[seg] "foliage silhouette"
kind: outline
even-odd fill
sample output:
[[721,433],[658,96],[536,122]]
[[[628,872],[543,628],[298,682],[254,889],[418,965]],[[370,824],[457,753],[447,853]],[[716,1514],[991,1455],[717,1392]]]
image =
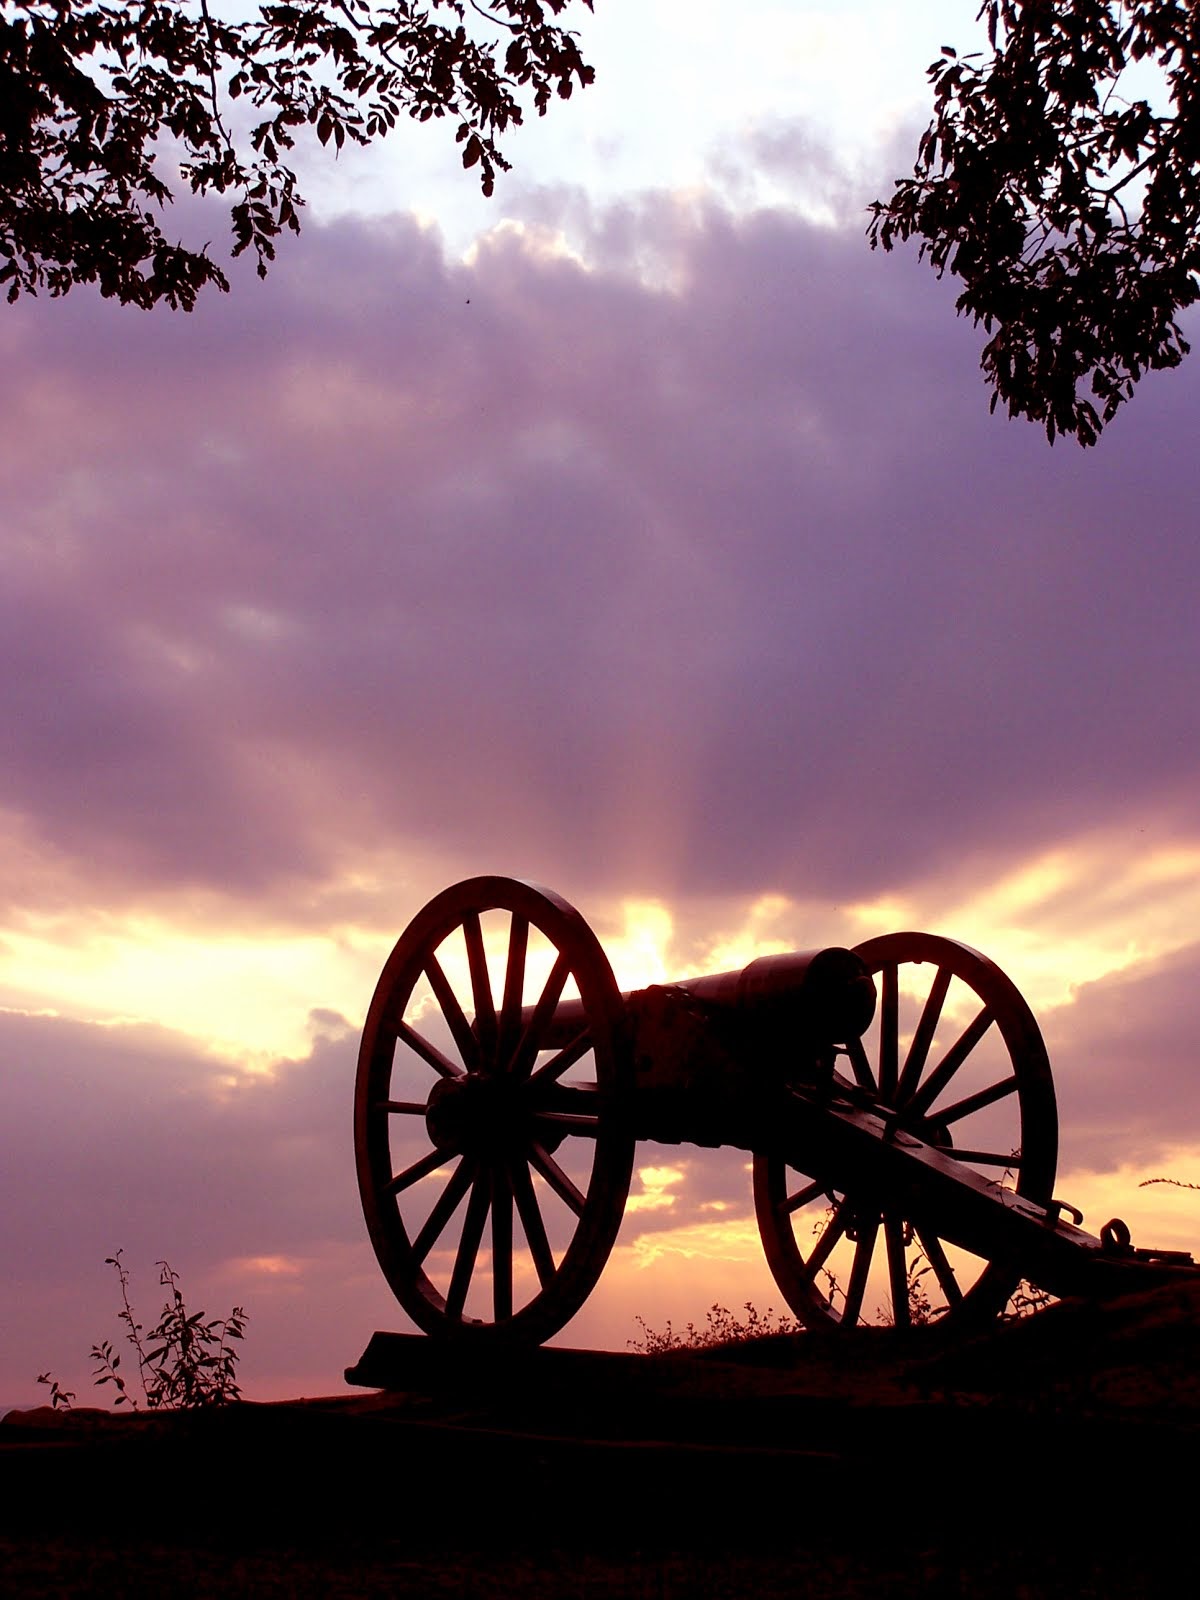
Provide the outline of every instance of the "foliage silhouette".
[[76,1397],[75,1392],[64,1389],[49,1371],[39,1374],[36,1381],[40,1385],[47,1385],[51,1391],[51,1405],[54,1410],[70,1410]]
[[[948,271],[963,284],[956,306],[992,334],[980,358],[993,403],[1042,424],[1051,442],[1061,433],[1091,446],[1147,370],[1176,367],[1189,349],[1176,317],[1197,299],[1200,268],[1200,7],[1171,0],[983,0],[991,54],[960,56],[948,45],[928,70],[935,96],[934,118],[921,139],[913,177],[898,181],[890,200],[873,202],[869,239],[886,250],[912,237],[939,276]],[[1148,73],[1155,75],[1154,94],[1142,93]]]
[[[706,1325],[700,1329],[691,1321],[681,1333],[676,1331],[669,1319],[662,1330],[652,1329],[640,1315],[635,1317],[643,1336],[626,1342],[635,1353],[654,1355],[677,1350],[698,1350],[734,1345],[775,1334],[804,1332],[803,1324],[795,1318],[776,1313],[770,1307],[761,1315],[750,1301],[743,1305],[744,1317],[716,1303],[706,1313]],[[932,1327],[946,1308],[932,1305],[922,1279],[932,1270],[922,1253],[917,1255],[907,1268],[909,1328]],[[1023,1279],[1018,1285],[999,1320],[1005,1321],[1022,1320],[1055,1304],[1054,1297]],[[877,1309],[875,1327],[895,1326],[894,1313],[887,1307]],[[827,1273],[831,1304],[842,1291],[835,1277]]]
[[1018,1284],[1001,1316],[1001,1321],[1013,1321],[1025,1319],[1048,1309],[1057,1302],[1056,1297],[1023,1278]]
[[76,284],[97,282],[102,294],[146,309],[162,302],[189,310],[206,284],[228,290],[228,280],[206,252],[167,242],[157,215],[173,195],[159,168],[169,160],[193,194],[229,196],[234,256],[251,249],[264,276],[282,231],[298,232],[302,199],[285,158],[305,128],[337,150],[385,136],[404,114],[421,122],[450,117],[465,168],[477,167],[484,194],[491,194],[497,170],[509,167],[497,140],[524,117],[525,101],[543,114],[555,94],[564,99],[594,79],[570,32],[553,22],[573,0],[349,0],[298,0],[262,5],[248,20],[218,16],[219,0],[0,0],[0,278],[10,301],[41,288],[60,296]]
[[803,1326],[793,1318],[777,1313],[771,1308],[760,1314],[751,1302],[746,1302],[743,1307],[745,1318],[716,1303],[706,1311],[706,1325],[700,1329],[690,1321],[683,1332],[676,1332],[669,1320],[662,1330],[653,1330],[640,1315],[634,1318],[642,1330],[642,1338],[628,1341],[629,1348],[638,1353],[653,1355],[681,1349],[704,1349],[737,1344],[774,1334],[801,1332]]
[[[160,169],[168,158],[193,194],[227,196],[235,256],[251,250],[264,276],[281,233],[299,231],[300,193],[286,160],[303,130],[336,150],[384,137],[402,117],[450,120],[465,168],[477,168],[485,195],[508,164],[499,142],[531,106],[539,114],[595,77],[561,18],[575,0],[291,0],[224,18],[213,0],[0,0],[0,279],[9,297],[91,283],[125,304],[192,308],[201,289],[229,282],[207,251],[169,242],[159,220],[172,192]],[[928,71],[935,104],[912,174],[870,207],[869,241],[886,250],[911,238],[939,276],[947,271],[963,285],[956,305],[990,334],[980,360],[993,404],[1090,446],[1148,370],[1176,367],[1189,349],[1177,316],[1197,299],[1200,270],[1200,6],[1179,0],[982,0],[990,51],[962,56],[946,45]]]
[[[120,1321],[126,1324],[126,1340],[134,1347],[143,1402],[149,1410],[199,1409],[226,1404],[242,1397],[235,1373],[247,1319],[245,1311],[236,1305],[225,1319],[206,1319],[204,1312],[189,1312],[176,1273],[166,1261],[159,1261],[160,1284],[169,1291],[158,1321],[147,1333],[137,1320],[129,1295],[129,1275],[119,1250],[105,1260],[118,1274],[121,1298]],[[107,1339],[92,1346],[93,1380],[97,1387],[112,1384],[116,1390],[115,1405],[141,1409],[121,1369],[121,1355]],[[75,1394],[62,1388],[50,1373],[42,1373],[36,1381],[50,1387],[53,1408],[70,1410]]]

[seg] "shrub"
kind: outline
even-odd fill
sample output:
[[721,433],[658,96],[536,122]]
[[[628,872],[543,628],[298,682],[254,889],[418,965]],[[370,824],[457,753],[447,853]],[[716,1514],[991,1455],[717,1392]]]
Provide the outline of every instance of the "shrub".
[[677,1333],[669,1320],[663,1330],[652,1330],[640,1316],[634,1318],[642,1330],[643,1338],[628,1340],[628,1346],[636,1352],[652,1355],[680,1349],[704,1349],[737,1344],[774,1334],[801,1332],[803,1327],[796,1319],[777,1313],[771,1308],[760,1314],[751,1302],[746,1302],[742,1308],[746,1314],[744,1318],[725,1307],[715,1304],[706,1311],[706,1326],[698,1328],[690,1321],[683,1333]]
[[[126,1325],[126,1338],[136,1352],[139,1384],[147,1410],[196,1409],[228,1403],[242,1397],[235,1372],[247,1319],[244,1309],[236,1305],[226,1318],[206,1319],[203,1311],[189,1312],[180,1286],[179,1277],[166,1261],[158,1261],[160,1285],[169,1291],[157,1323],[147,1333],[136,1318],[129,1294],[129,1275],[118,1250],[105,1261],[118,1275],[122,1305],[117,1317]],[[98,1388],[111,1383],[116,1391],[115,1405],[140,1409],[121,1370],[121,1356],[108,1339],[92,1345],[93,1381]],[[70,1409],[74,1393],[64,1390],[49,1372],[39,1375],[37,1382],[49,1385],[54,1409]]]
[[1003,1321],[1016,1321],[1034,1315],[1057,1303],[1055,1296],[1025,1279],[1021,1279],[1013,1293],[1004,1311],[1000,1314]]
[[38,1375],[37,1384],[50,1386],[51,1392],[51,1405],[54,1410],[70,1410],[75,1396],[75,1392],[64,1390],[50,1372],[45,1372]]

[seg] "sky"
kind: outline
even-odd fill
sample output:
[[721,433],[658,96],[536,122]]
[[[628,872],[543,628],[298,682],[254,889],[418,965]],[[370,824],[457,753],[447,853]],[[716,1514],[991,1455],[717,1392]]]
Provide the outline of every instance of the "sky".
[[[1049,1046],[1062,1118],[1058,1191],[1095,1227],[1120,1213],[1141,1242],[1191,1248],[1200,1233],[1198,1197],[1144,1178],[1200,1180],[1198,716],[1196,707],[1200,366],[1152,376],[1090,452],[990,411],[977,364],[984,335],[953,315],[954,290],[909,256],[870,253],[864,208],[908,168],[927,111],[923,69],[942,43],[971,43],[972,4],[747,3],[737,12],[691,0],[601,0],[579,26],[598,81],[523,135],[492,201],[477,198],[449,143],[405,127],[366,157],[309,158],[305,225],[262,284],[247,269],[190,315],[118,309],[85,290],[5,307],[0,318],[0,590],[5,764],[0,775],[0,1402],[34,1403],[42,1370],[90,1399],[88,1349],[120,1334],[110,1255],[120,1247],[144,1321],[161,1303],[155,1261],[168,1258],[198,1307],[249,1311],[242,1380],[252,1398],[334,1393],[375,1328],[407,1329],[369,1246],[356,1190],[350,1116],[358,1036],[381,964],[406,922],[444,886],[485,871],[538,880],[571,899],[602,939],[623,987],[738,965],[758,954],[923,928],[964,940],[998,960],[1034,1007]],[[639,1146],[630,1208],[604,1278],[559,1342],[623,1349],[638,1325],[702,1321],[707,1305],[782,1305],[761,1255],[743,1153]]]

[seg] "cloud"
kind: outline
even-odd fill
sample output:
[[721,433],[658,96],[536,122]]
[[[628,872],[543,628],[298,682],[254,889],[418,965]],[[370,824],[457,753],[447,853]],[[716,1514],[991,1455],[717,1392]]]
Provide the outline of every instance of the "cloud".
[[[542,229],[502,228],[459,265],[408,220],[309,227],[263,289],[249,282],[188,318],[127,313],[85,299],[16,306],[0,326],[6,368],[4,506],[5,805],[49,857],[70,862],[98,900],[203,890],[265,904],[392,849],[474,867],[500,865],[592,892],[755,894],[782,885],[843,898],[885,892],[982,856],[998,866],[1084,826],[1182,810],[1196,783],[1194,541],[1196,381],[1191,367],[1150,384],[1094,454],[1049,449],[1032,429],[988,416],[973,357],[979,337],[953,319],[948,290],[907,260],[871,257],[858,234],[658,198],[592,215],[586,267]],[[637,277],[647,251],[670,263],[669,287]]]
[[104,1260],[121,1248],[139,1320],[149,1328],[163,1299],[154,1264],[165,1257],[179,1273],[191,1307],[221,1316],[237,1301],[252,1313],[244,1370],[260,1395],[293,1383],[335,1388],[339,1369],[355,1357],[373,1327],[400,1320],[371,1257],[358,1204],[350,1130],[355,1040],[342,1018],[314,1012],[308,1054],[276,1063],[271,1073],[245,1073],[213,1058],[184,1036],[144,1025],[95,1025],[52,1016],[0,1012],[0,1213],[4,1217],[0,1269],[5,1295],[0,1401],[32,1401],[33,1378],[48,1365],[84,1399],[89,1378],[85,1356],[91,1341],[108,1336],[123,1349],[117,1284]]
[[[1172,1150],[1195,1139],[1200,1126],[1200,1077],[1196,1070],[1194,1041],[1200,1028],[1200,944],[1192,943],[1160,959],[1135,964],[1122,972],[1078,987],[1072,1003],[1043,1017],[1058,1089],[1065,1163],[1094,1171],[1111,1172],[1123,1163],[1152,1168]],[[1195,1181],[1192,1171],[1167,1174]]]
[[278,1062],[270,1075],[239,1072],[179,1034],[141,1024],[88,1024],[61,1017],[0,1013],[0,1053],[4,1058],[2,1122],[6,1150],[0,1181],[6,1226],[0,1257],[5,1280],[36,1288],[123,1245],[134,1255],[177,1249],[204,1269],[228,1256],[283,1256],[312,1249],[318,1243],[359,1237],[348,1124],[355,1041],[343,1019],[314,1016],[311,1051],[302,1059]]

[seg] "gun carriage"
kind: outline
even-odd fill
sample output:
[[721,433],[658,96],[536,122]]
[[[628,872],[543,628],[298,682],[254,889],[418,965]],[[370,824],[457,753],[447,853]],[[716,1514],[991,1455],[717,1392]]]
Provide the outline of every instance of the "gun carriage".
[[790,1309],[810,1328],[852,1327],[881,1314],[906,1327],[924,1298],[942,1323],[963,1328],[1000,1313],[1023,1278],[1056,1295],[1117,1294],[1165,1274],[1192,1271],[1189,1255],[1132,1249],[1126,1226],[1115,1219],[1096,1238],[1081,1229],[1082,1216],[1054,1197],[1058,1117],[1047,1051],[1035,1019],[1015,986],[992,962],[963,944],[927,933],[895,933],[856,947],[761,957],[744,968],[622,994],[599,942],[579,913],[556,894],[514,879],[479,876],[440,893],[409,923],[383,969],[364,1028],[356,1087],[355,1142],[360,1190],[370,1237],[389,1285],[415,1324],[432,1335],[494,1343],[543,1341],[563,1327],[587,1300],[615,1243],[627,1202],[637,1141],[738,1147],[750,1156],[755,1216],[768,1264]]

